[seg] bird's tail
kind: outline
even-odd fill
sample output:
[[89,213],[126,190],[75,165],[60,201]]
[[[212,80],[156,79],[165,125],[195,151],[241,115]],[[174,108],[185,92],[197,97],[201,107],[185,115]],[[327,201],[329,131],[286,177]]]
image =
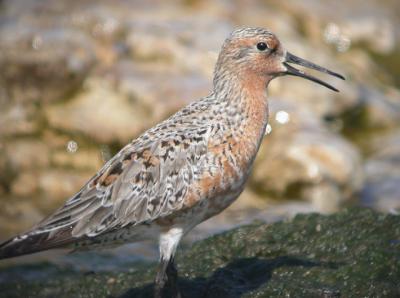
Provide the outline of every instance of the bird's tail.
[[36,232],[30,232],[17,236],[6,241],[0,244],[0,259],[10,258],[42,251],[54,248],[64,247],[72,242],[70,231],[69,229],[61,229],[55,232],[44,232],[40,233]]

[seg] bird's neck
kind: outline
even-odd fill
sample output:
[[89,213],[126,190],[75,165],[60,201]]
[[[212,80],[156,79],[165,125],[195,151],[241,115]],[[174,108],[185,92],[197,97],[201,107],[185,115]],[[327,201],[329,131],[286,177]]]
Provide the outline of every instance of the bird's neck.
[[[250,72],[243,72],[228,76],[222,80],[214,80],[214,92],[217,103],[224,110],[222,114],[226,115],[228,122],[234,122],[235,127],[246,128],[248,134],[258,134],[257,135],[258,140],[259,134],[263,134],[268,121],[268,105],[266,89],[270,80],[269,78],[261,77],[249,71]],[[252,135],[253,139],[257,136]]]
[[230,76],[221,82],[217,80],[214,81],[214,89],[215,97],[222,110],[221,113],[225,119],[224,121],[229,127],[230,133],[235,140],[241,143],[244,148],[248,151],[248,158],[253,159],[257,152],[265,132],[265,129],[268,122],[268,106],[266,90],[269,80],[259,77],[250,72],[248,73],[240,73]]

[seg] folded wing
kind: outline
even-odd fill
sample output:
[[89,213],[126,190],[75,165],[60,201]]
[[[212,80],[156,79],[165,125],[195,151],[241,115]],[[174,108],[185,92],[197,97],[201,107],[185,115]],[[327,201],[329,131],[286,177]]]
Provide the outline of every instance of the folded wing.
[[56,247],[65,245],[80,239],[87,239],[130,225],[137,225],[143,223],[149,223],[155,219],[167,216],[182,208],[184,199],[192,183],[203,171],[202,166],[207,146],[207,140],[196,132],[188,129],[153,140],[145,135],[124,148],[99,171],[76,195],[71,198],[59,209],[28,232],[0,245],[0,257],[8,257]]

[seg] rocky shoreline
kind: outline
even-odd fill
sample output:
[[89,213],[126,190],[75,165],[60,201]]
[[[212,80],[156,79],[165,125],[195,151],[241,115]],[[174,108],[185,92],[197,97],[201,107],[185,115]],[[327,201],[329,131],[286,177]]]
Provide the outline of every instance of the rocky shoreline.
[[[228,231],[197,242],[189,248],[179,249],[178,253],[177,264],[180,275],[179,283],[184,297],[373,297],[396,297],[400,295],[400,216],[378,213],[369,209],[354,209],[344,210],[336,214],[327,216],[316,214],[298,215],[291,220],[269,224],[257,222]],[[141,297],[152,297],[152,281],[157,263],[133,262],[130,270],[123,272],[119,271],[99,271],[79,272],[55,265],[43,264],[5,268],[0,269],[0,291],[3,297]],[[15,278],[19,275],[23,279],[4,282],[4,277]]]

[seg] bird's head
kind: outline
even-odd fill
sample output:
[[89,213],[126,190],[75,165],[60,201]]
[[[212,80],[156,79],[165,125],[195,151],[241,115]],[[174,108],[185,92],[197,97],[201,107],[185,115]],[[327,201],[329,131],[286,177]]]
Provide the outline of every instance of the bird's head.
[[[329,84],[292,66],[292,64],[295,64],[312,69],[343,79],[343,76],[292,54],[285,50],[276,36],[268,30],[261,28],[245,28],[233,31],[223,44],[218,60],[216,72],[216,78],[218,81],[218,76],[224,76],[224,74],[234,72],[241,76],[245,76],[260,80],[264,80],[267,82],[276,77],[286,75],[291,75],[301,77],[313,81],[335,91],[339,91]],[[217,71],[222,70],[220,75]]]

